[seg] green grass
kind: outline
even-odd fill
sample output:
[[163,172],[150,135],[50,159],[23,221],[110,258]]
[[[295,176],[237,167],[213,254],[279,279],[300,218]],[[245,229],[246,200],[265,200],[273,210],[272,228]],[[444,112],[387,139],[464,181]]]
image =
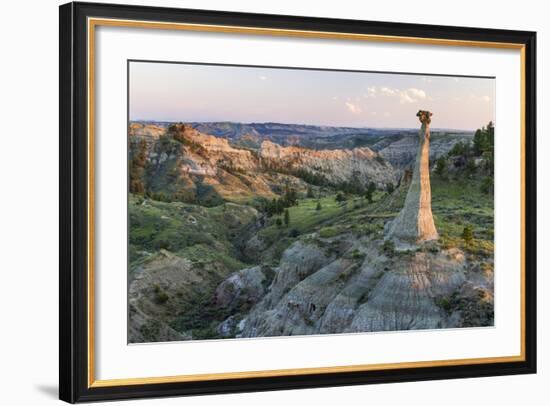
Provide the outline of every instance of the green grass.
[[[350,225],[354,224],[358,221],[365,221],[372,204],[370,206],[365,200],[358,197],[349,197],[347,201],[341,202],[337,202],[334,195],[330,195],[319,199],[300,199],[298,205],[289,208],[290,222],[288,229],[294,229],[298,230],[300,234],[304,234],[322,230],[324,235],[331,232],[322,227],[329,227],[339,223]],[[269,225],[258,233],[263,238],[272,241],[284,234],[287,229],[284,225],[281,227],[276,226],[275,223],[277,216],[273,216],[270,220]],[[320,210],[316,210],[318,200],[323,208]],[[341,226],[339,231],[344,230]]]
[[[374,202],[369,204],[366,199],[348,194],[346,202],[336,202],[336,194],[330,194],[320,198],[300,199],[298,205],[289,208],[290,222],[288,227],[276,225],[276,219],[283,216],[274,216],[268,220],[266,227],[259,231],[258,235],[272,251],[269,255],[269,262],[276,265],[285,249],[298,239],[309,238],[304,236],[317,231],[320,238],[332,238],[344,233],[353,233],[358,237],[369,235],[379,232],[383,226],[383,215],[371,213],[378,201],[386,195],[382,191],[374,194]],[[318,200],[321,202],[322,210],[316,210]]]
[[225,268],[229,269],[232,272],[245,268],[247,265],[233,257],[230,253],[218,250],[213,250],[212,247],[204,244],[198,244],[186,247],[178,252],[179,255],[192,261],[196,265],[204,265],[214,263],[219,263],[223,264]]
[[[493,196],[481,192],[481,179],[457,179],[444,180],[434,176],[431,183],[432,189],[432,209],[437,229],[441,237],[441,244],[446,247],[459,247],[473,254],[485,255],[492,255],[494,247],[494,213]],[[465,226],[473,227],[474,238],[471,243],[466,243],[462,237]]]
[[233,248],[231,240],[239,234],[239,230],[255,219],[257,213],[252,208],[231,203],[209,208],[178,202],[166,203],[143,198],[130,194],[129,205],[130,223],[129,221],[130,257],[130,263],[142,260],[146,253],[154,253],[161,249],[166,249],[173,252],[180,252],[194,246],[207,247],[211,250],[228,254]]
[[334,237],[342,233],[343,229],[342,227],[334,226],[327,226],[329,227],[324,227],[319,230],[319,236],[322,238],[329,238]]
[[[331,223],[336,220],[343,220],[350,217],[354,217],[363,214],[368,214],[372,216],[372,206],[386,194],[382,192],[376,192],[373,199],[373,203],[369,204],[366,200],[360,197],[351,195],[347,197],[347,200],[343,202],[337,202],[335,198],[336,194],[326,196],[319,199],[303,199],[299,200],[299,205],[290,207],[289,209],[290,217],[290,227],[296,228],[302,233],[314,231],[320,224],[327,223]],[[320,210],[316,210],[318,200],[323,208]]]

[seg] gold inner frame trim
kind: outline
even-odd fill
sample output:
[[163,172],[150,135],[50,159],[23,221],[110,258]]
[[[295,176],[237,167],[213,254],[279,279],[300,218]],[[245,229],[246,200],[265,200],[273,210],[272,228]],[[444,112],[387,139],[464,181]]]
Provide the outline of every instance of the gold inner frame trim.
[[[88,286],[88,387],[93,388],[132,385],[169,383],[231,379],[257,378],[352,372],[388,370],[402,368],[418,368],[514,362],[521,362],[526,360],[525,289],[525,140],[526,133],[525,116],[526,103],[525,88],[525,45],[517,43],[494,42],[381,35],[299,30],[235,26],[160,22],[98,18],[89,18],[87,30],[88,58],[87,66],[88,94],[88,258],[87,280]],[[288,37],[347,40],[424,45],[470,47],[519,50],[521,70],[520,132],[521,142],[520,156],[521,170],[521,228],[520,311],[520,355],[510,356],[390,363],[323,367],[216,373],[100,380],[95,380],[95,318],[94,313],[95,301],[94,254],[95,228],[94,206],[95,188],[95,31],[96,26],[102,26],[174,30]]]

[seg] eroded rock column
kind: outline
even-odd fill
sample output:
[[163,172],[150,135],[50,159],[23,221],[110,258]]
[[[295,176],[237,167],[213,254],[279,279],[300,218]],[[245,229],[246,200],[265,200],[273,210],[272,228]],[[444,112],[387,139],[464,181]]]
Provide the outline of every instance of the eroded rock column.
[[429,127],[431,120],[432,113],[428,111],[420,110],[417,114],[421,123],[419,135],[419,146],[414,165],[412,180],[406,198],[404,206],[397,217],[393,220],[389,226],[388,238],[409,242],[420,243],[426,241],[437,239],[438,235],[434,222],[431,207],[431,193],[429,167],[429,147],[430,131]]

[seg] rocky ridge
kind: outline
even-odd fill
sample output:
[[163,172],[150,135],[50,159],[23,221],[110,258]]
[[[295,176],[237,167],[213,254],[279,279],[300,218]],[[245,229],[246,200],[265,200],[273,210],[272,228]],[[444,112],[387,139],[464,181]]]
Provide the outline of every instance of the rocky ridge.
[[130,131],[130,148],[132,154],[137,154],[143,148],[146,159],[143,181],[151,191],[157,192],[162,191],[169,193],[196,193],[197,183],[210,189],[212,193],[228,200],[240,201],[253,196],[274,197],[281,184],[290,182],[305,190],[306,184],[300,178],[305,175],[321,177],[331,183],[345,182],[355,177],[364,185],[371,181],[381,186],[398,181],[398,174],[390,164],[369,148],[364,148],[318,151],[300,147],[283,147],[268,141],[263,142],[258,150],[234,147],[227,139],[201,133],[189,125],[180,124],[169,126],[161,136],[158,127],[132,125]]

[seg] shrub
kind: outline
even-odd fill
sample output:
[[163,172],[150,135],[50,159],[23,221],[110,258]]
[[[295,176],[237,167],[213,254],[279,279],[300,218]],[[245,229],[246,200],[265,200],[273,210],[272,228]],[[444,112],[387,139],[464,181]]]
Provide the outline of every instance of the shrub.
[[427,248],[430,253],[434,253],[434,254],[439,252],[440,250],[438,246],[436,245],[431,245]]
[[436,299],[436,305],[437,305],[441,308],[447,313],[450,313],[451,311],[452,306],[451,301],[447,298],[443,297],[443,298]]
[[484,178],[481,185],[481,191],[486,194],[492,194],[494,189],[494,181],[493,177],[489,176],[488,176]]
[[157,201],[166,202],[170,202],[170,198],[163,192],[154,192],[150,193],[150,198]]
[[393,256],[393,255],[395,251],[395,244],[392,240],[386,239],[388,240],[385,240],[382,246],[382,249],[384,253],[388,256]]
[[359,249],[354,249],[351,254],[351,257],[354,259],[360,259],[365,257],[365,254],[358,250]]
[[294,238],[298,237],[300,234],[299,230],[295,228],[294,228],[289,231],[289,237]]
[[154,245],[156,249],[166,249],[166,250],[170,249],[170,242],[166,240],[157,240]]
[[448,153],[448,156],[459,156],[464,155],[467,151],[468,147],[466,143],[462,142],[457,142],[451,149]]
[[365,223],[367,224],[363,224],[356,226],[358,227],[354,227],[354,233],[360,236],[365,235],[370,235],[375,234],[382,230],[383,228],[384,227],[380,224],[374,223]]
[[441,248],[444,249],[456,248],[457,245],[455,241],[450,238],[447,234],[443,234],[441,235],[440,236],[440,240],[439,240]]
[[367,189],[365,195],[365,196],[369,203],[372,203],[373,199],[373,195],[376,189],[376,186],[374,182],[370,182],[367,187]]
[[154,288],[155,298],[155,302],[158,304],[163,304],[167,302],[169,298],[167,294],[157,285],[155,283]]
[[467,160],[465,169],[467,174],[471,176],[472,175],[476,172],[477,167],[474,160],[475,159],[469,159]]
[[318,211],[322,210],[322,206],[320,201],[318,201],[316,207],[316,211]]
[[464,227],[464,228],[461,236],[465,242],[469,244],[470,243],[473,241],[473,230],[472,226],[468,225]]
[[319,236],[322,238],[329,238],[338,235],[339,231],[336,227],[323,227],[319,232]]
[[447,176],[448,170],[448,166],[447,159],[444,157],[446,156],[442,156],[437,159],[436,164],[435,173],[442,178],[446,178]]
[[346,200],[346,198],[343,193],[339,192],[338,192],[335,198],[336,201],[338,202],[342,202]]

